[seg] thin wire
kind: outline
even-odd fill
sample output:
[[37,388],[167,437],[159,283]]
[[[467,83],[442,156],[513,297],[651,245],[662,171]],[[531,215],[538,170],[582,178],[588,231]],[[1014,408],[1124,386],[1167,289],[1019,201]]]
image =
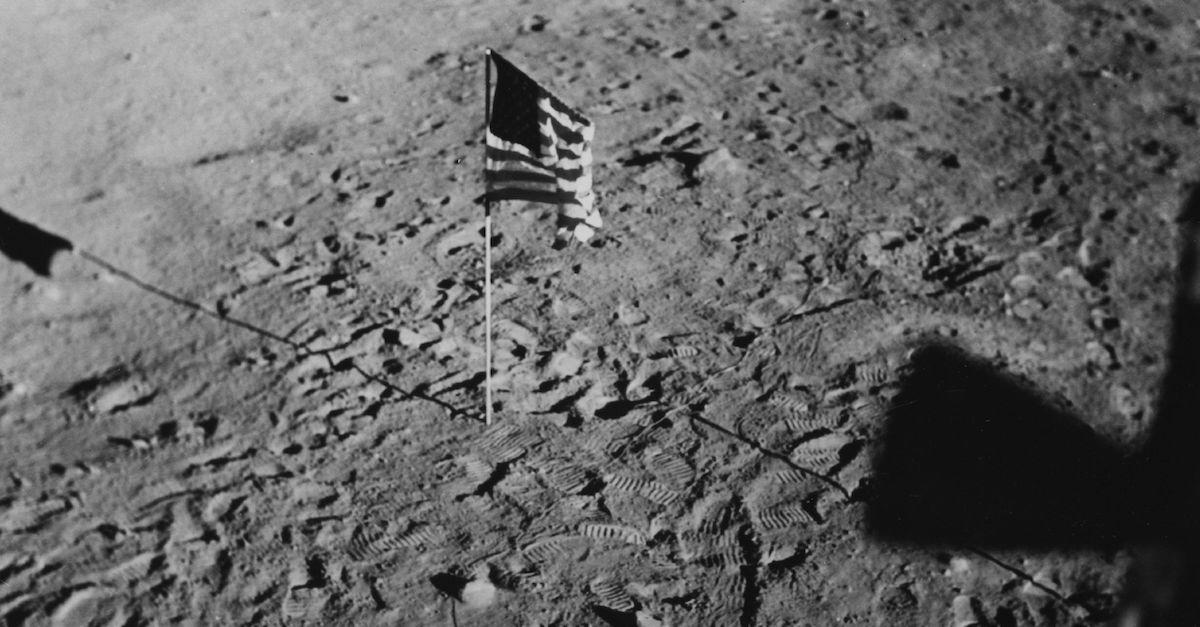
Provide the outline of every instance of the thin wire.
[[[323,358],[332,371],[338,367],[328,350],[315,351],[304,343],[295,341],[254,324],[240,319],[224,315],[210,308],[189,300],[144,281],[130,273],[83,249],[76,247],[74,251],[81,258],[102,268],[111,274],[127,281],[136,287],[177,305],[200,313],[225,323],[242,328],[267,339],[286,344],[302,356],[318,356]],[[422,400],[436,404],[447,410],[452,417],[470,417],[469,414],[438,398],[422,393],[402,388],[383,378],[379,375],[363,369],[351,360],[349,367],[365,379],[379,384],[387,389],[400,394],[403,400]]]
[[1050,595],[1059,602],[1065,605],[1080,607],[1093,615],[1097,613],[1095,608],[1082,602],[1071,600],[1056,590],[1038,581],[1032,576],[1020,569],[1007,563],[987,552],[974,546],[964,545],[965,549],[978,555],[1023,580],[1042,591]]

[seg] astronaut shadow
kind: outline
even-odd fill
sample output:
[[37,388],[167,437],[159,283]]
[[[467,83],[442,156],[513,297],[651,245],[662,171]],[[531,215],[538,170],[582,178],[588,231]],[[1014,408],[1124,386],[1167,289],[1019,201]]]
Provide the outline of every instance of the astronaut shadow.
[[885,541],[926,545],[967,545],[983,549],[1061,549],[1116,546],[1128,536],[1133,508],[1126,500],[1129,482],[1121,453],[1084,423],[1039,392],[960,349],[941,343],[929,343],[915,350],[899,392],[888,411],[883,440],[875,459],[875,476],[867,506],[867,529],[873,537]]

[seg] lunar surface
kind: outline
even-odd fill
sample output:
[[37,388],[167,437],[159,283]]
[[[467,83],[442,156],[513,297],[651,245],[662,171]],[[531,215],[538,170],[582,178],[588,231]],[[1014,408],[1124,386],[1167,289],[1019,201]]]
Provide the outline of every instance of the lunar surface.
[[[1092,468],[1049,438],[1078,441],[1076,431],[1046,428],[1034,406],[1122,458],[1149,437],[1166,360],[1179,245],[1176,217],[1199,170],[1200,6],[1186,0],[596,2],[421,0],[152,2],[146,0],[3,2],[0,44],[0,208],[74,242],[45,276],[0,258],[0,614],[8,625],[1028,625],[1104,625],[1118,617],[1125,599],[1133,548],[1094,513],[1119,510],[1134,490],[1086,488]],[[555,207],[515,201],[493,205],[494,424],[484,425],[483,50],[493,47],[595,123],[594,193],[606,225],[590,242],[552,251]],[[929,437],[912,438],[921,454],[890,447],[891,435],[948,407]],[[911,491],[884,475],[891,462],[928,479]],[[951,435],[979,415],[1003,438]],[[922,364],[961,358],[966,365],[925,377]],[[978,508],[1000,493],[1011,507]],[[994,376],[991,397],[971,391]]]

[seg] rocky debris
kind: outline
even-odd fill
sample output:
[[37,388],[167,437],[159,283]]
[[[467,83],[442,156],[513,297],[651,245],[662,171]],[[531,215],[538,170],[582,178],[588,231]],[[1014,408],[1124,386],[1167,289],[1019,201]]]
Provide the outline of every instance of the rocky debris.
[[[32,42],[52,31],[116,53],[89,61],[18,48],[6,86],[40,141],[14,144],[5,188],[18,200],[41,180],[46,216],[70,220],[139,276],[279,335],[275,340],[130,295],[111,273],[53,283],[14,273],[4,311],[0,395],[0,497],[0,615],[10,622],[128,624],[306,621],[316,624],[872,624],[1099,624],[1112,616],[1126,553],[1006,551],[1008,569],[933,547],[870,541],[864,513],[881,484],[873,466],[910,371],[880,348],[931,341],[959,343],[1053,397],[1096,433],[1138,434],[1150,421],[1169,306],[1176,194],[1195,164],[1179,138],[1195,130],[1194,81],[1169,63],[1195,46],[1165,10],[1126,11],[1105,0],[1090,6],[882,6],[673,3],[660,8],[560,7],[495,22],[510,6],[431,9],[308,7],[239,20],[205,9],[182,31],[166,21],[133,38],[126,25],[145,23],[145,6],[29,17]],[[482,241],[479,118],[482,43],[504,29],[529,73],[596,122],[594,186],[606,226],[590,244],[549,251],[554,207],[518,202],[493,203],[493,242]],[[483,244],[494,252],[494,425],[483,425]],[[334,68],[328,85],[295,84],[287,67]],[[222,79],[191,90],[187,68],[209,67]],[[237,67],[213,63],[201,41],[220,41]],[[131,177],[151,162],[187,176]],[[96,115],[68,116],[58,104],[87,101]],[[398,36],[413,50],[403,59],[387,48]]]

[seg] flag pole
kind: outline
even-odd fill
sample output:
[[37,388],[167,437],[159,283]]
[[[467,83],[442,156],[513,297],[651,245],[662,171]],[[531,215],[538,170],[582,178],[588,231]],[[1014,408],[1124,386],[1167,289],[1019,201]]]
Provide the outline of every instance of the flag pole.
[[[491,426],[493,413],[492,396],[492,273],[491,250],[492,240],[491,217],[491,198],[485,187],[484,205],[485,271],[484,299],[485,305],[485,420],[487,425]],[[486,187],[486,139],[490,123],[491,63],[491,48],[485,48],[485,150],[484,171]]]

